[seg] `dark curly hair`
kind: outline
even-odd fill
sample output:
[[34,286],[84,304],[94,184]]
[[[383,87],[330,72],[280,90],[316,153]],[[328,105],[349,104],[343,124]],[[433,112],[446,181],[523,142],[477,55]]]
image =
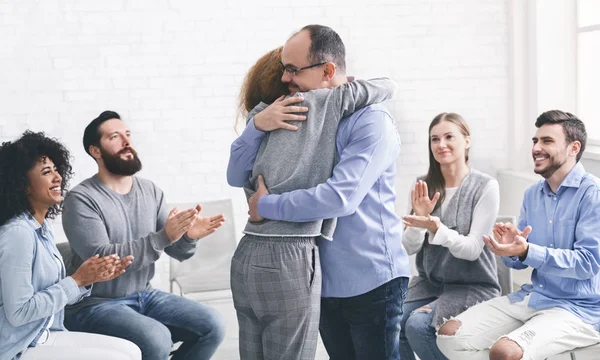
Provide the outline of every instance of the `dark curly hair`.
[[[70,161],[71,157],[69,151],[56,139],[47,137],[43,132],[34,132],[26,130],[19,139],[11,142],[3,142],[0,148],[0,225],[4,224],[13,217],[27,210],[34,214],[27,197],[27,189],[29,185],[28,171],[33,168],[39,159],[46,157],[52,160],[62,178],[62,189],[66,189],[73,173]],[[63,204],[56,204],[49,208],[45,218],[53,218],[61,212]]]

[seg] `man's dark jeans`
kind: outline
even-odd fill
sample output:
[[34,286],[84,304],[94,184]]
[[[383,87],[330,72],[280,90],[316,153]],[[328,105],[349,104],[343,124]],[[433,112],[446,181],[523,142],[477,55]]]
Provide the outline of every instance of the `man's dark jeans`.
[[347,298],[321,298],[320,332],[323,342],[331,360],[395,360],[400,359],[399,351],[400,323],[402,315],[403,303],[407,293],[408,277],[398,277],[364,294]]

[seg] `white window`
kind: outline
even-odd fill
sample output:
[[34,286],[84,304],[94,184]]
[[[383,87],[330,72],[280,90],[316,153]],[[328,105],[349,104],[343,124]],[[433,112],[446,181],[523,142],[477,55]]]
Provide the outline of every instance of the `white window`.
[[600,145],[600,1],[596,0],[577,0],[577,7],[577,116],[584,121],[588,133],[588,137],[593,144]]

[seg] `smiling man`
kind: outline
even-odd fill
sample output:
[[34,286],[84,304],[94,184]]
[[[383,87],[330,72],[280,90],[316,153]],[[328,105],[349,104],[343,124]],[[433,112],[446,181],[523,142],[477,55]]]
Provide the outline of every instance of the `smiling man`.
[[570,113],[553,110],[540,115],[535,124],[538,129],[533,139],[532,157],[534,162],[534,172],[545,178],[527,189],[524,196],[518,227],[511,224],[495,224],[493,237],[484,236],[484,242],[508,266],[517,270],[533,267],[531,284],[526,284],[517,292],[476,305],[440,327],[437,343],[440,349],[449,359],[544,359],[561,352],[600,343],[600,235],[597,228],[600,221],[600,180],[587,172],[579,162],[585,148],[587,135],[583,122]]
[[76,186],[65,198],[63,217],[63,227],[75,255],[72,265],[77,266],[85,259],[96,254],[118,254],[122,257],[133,254],[135,260],[126,273],[114,280],[94,285],[90,297],[67,309],[65,325],[70,330],[103,334],[128,339],[140,347],[144,359],[164,360],[169,357],[173,341],[183,341],[172,359],[209,359],[223,339],[224,329],[220,316],[212,309],[197,302],[152,288],[150,283],[155,271],[154,263],[163,252],[180,261],[190,258],[196,250],[196,240],[214,232],[224,220],[223,215],[207,218],[200,217],[200,206],[180,211],[174,209],[169,213],[163,192],[151,181],[135,176],[142,166],[131,140],[131,133],[116,111],[104,111],[86,127],[83,139],[84,149],[98,164],[98,173]]

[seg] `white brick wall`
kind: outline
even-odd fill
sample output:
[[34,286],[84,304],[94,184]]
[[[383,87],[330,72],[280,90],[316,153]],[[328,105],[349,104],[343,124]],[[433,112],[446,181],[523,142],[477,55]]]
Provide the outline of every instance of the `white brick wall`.
[[81,144],[82,132],[87,123],[106,108],[119,112],[133,131],[133,138],[144,165],[141,175],[150,178],[163,188],[171,202],[200,201],[231,197],[235,199],[238,231],[244,224],[246,211],[242,191],[228,187],[225,177],[230,142],[235,138],[233,127],[237,94],[244,74],[259,56],[284,42],[292,32],[309,23],[319,23],[331,26],[338,31],[346,43],[349,74],[361,77],[389,76],[398,81],[400,91],[389,106],[397,121],[403,144],[398,173],[399,213],[405,212],[409,182],[427,168],[427,127],[430,120],[441,111],[457,111],[469,122],[473,135],[472,165],[490,173],[508,165],[507,155],[502,150],[508,139],[508,25],[506,0],[374,0],[367,2],[350,2],[346,0],[271,0],[249,1],[222,0],[205,5],[198,1],[173,1],[111,0],[92,2],[68,0],[45,0],[40,2],[0,0],[0,141],[11,140],[26,129],[43,130],[65,141],[75,157],[75,184],[95,172],[95,164],[85,153]]

